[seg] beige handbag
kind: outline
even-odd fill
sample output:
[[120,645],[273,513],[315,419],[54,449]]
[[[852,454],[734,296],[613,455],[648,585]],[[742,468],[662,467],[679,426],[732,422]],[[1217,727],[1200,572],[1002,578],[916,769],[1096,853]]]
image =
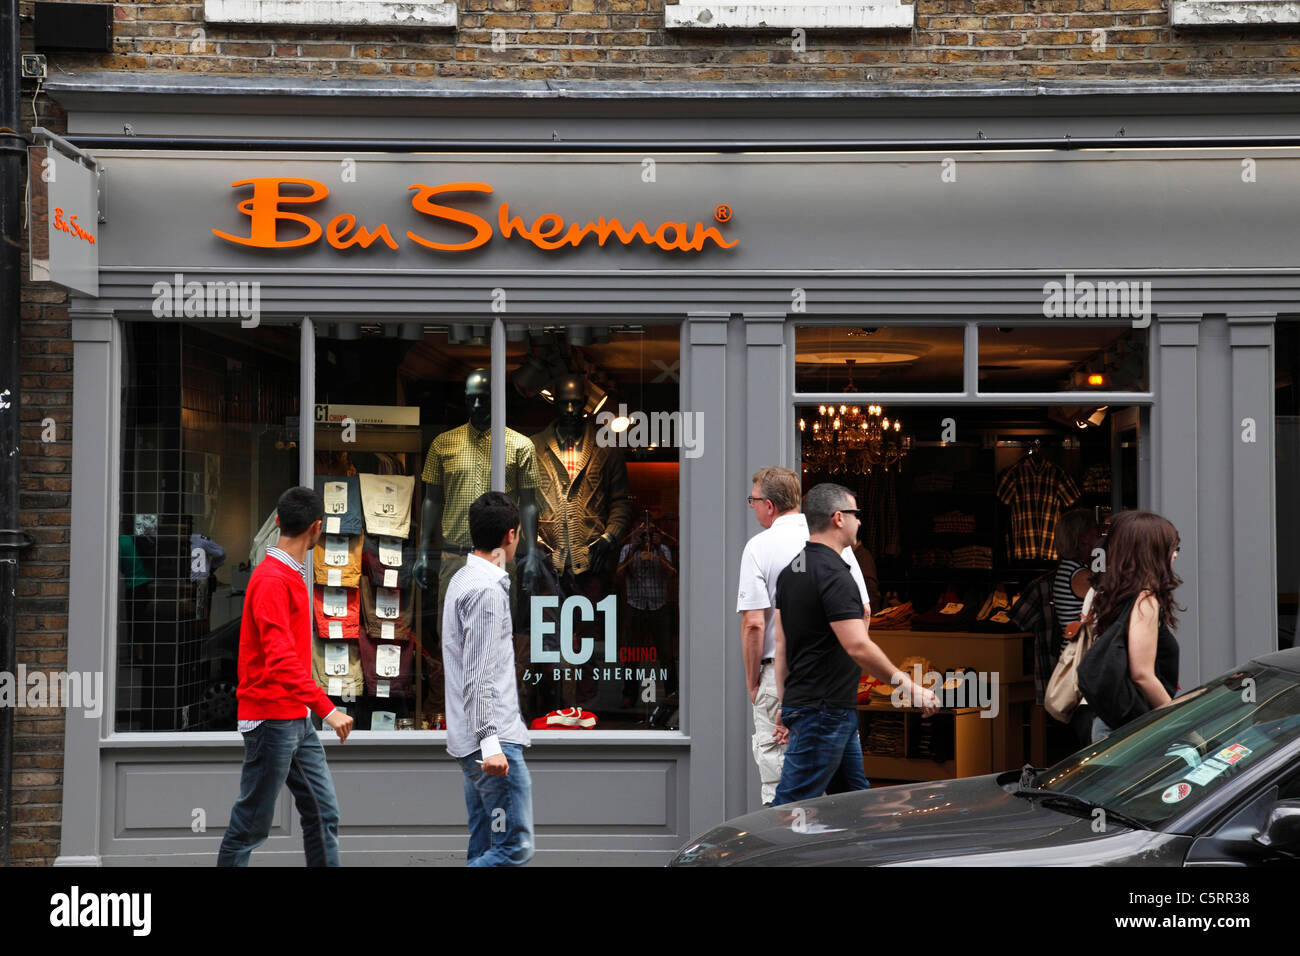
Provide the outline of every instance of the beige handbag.
[[1062,652],[1045,690],[1044,707],[1052,717],[1064,723],[1068,722],[1082,699],[1077,680],[1077,669],[1079,662],[1092,644],[1095,636],[1091,616],[1091,609],[1095,592],[1090,588],[1084,600],[1080,621],[1067,625],[1065,632],[1069,642]]

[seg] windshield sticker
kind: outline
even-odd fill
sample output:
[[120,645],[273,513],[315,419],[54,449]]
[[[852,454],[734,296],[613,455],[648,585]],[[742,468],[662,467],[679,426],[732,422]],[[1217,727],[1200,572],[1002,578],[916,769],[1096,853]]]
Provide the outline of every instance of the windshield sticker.
[[1244,757],[1249,756],[1253,751],[1241,744],[1234,744],[1219,752],[1216,756],[1220,759],[1229,764],[1234,764]]
[[1193,789],[1191,783],[1180,782],[1168,788],[1163,793],[1161,798],[1164,803],[1170,804],[1179,802],[1191,794]]
[[1227,770],[1229,766],[1214,758],[1208,758],[1201,766],[1186,774],[1184,779],[1193,783],[1206,786],[1215,778]]

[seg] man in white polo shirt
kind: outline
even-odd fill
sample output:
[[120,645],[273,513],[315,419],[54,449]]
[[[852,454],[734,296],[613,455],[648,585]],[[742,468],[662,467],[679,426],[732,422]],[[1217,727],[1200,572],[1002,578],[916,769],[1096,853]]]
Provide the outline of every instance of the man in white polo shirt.
[[[744,549],[740,569],[737,609],[742,615],[742,649],[747,683],[754,719],[753,755],[759,770],[764,806],[771,803],[780,779],[788,731],[781,725],[773,661],[775,651],[774,600],[777,577],[803,549],[810,535],[800,508],[801,497],[799,477],[787,468],[769,465],[752,476],[753,487],[747,501],[763,530],[751,538]],[[848,547],[842,554],[860,591],[868,623],[871,612],[867,589],[859,565]]]

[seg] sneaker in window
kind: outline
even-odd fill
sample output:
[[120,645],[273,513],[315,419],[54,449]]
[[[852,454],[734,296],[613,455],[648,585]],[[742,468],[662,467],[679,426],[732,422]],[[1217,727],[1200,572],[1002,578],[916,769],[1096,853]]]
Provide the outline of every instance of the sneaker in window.
[[573,707],[550,712],[546,717],[547,726],[551,729],[568,728],[583,728],[587,729],[594,728],[597,722],[597,718],[592,712],[583,710],[577,707]]

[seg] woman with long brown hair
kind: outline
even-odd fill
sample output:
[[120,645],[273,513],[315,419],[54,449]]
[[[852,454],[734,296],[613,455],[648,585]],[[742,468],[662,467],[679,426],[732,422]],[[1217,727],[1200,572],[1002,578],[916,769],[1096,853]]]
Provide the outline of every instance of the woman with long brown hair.
[[[1106,568],[1100,575],[1092,610],[1099,636],[1117,620],[1128,619],[1128,677],[1152,710],[1169,704],[1178,688],[1179,648],[1173,632],[1177,625],[1173,593],[1182,582],[1171,567],[1180,547],[1178,531],[1167,519],[1147,511],[1124,511],[1112,519],[1106,547]],[[1094,721],[1092,738],[1094,742],[1109,734],[1112,729],[1099,716]]]

